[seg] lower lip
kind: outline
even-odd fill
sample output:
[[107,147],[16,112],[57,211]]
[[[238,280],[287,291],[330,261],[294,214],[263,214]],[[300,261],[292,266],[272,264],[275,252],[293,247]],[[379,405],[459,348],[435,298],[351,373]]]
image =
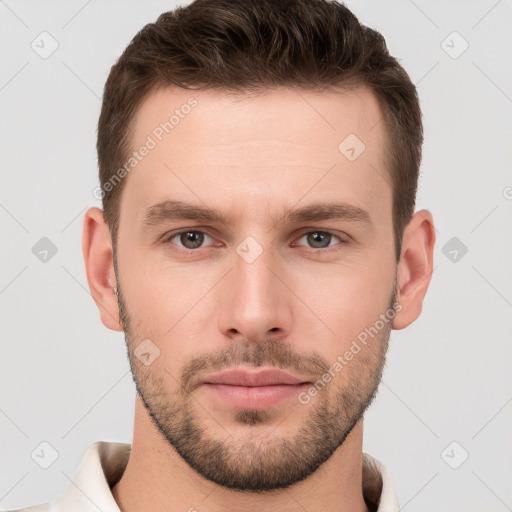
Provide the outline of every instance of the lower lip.
[[289,384],[258,386],[241,386],[221,384],[206,383],[205,386],[213,393],[223,401],[229,405],[239,408],[244,409],[263,410],[276,405],[285,400],[297,395],[308,384]]

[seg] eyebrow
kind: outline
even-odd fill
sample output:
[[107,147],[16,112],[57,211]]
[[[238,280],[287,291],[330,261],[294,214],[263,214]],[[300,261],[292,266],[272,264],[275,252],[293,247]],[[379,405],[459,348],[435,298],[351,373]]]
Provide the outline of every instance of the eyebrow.
[[[229,225],[234,223],[234,218],[227,217],[217,209],[200,205],[196,205],[174,200],[165,200],[149,207],[142,213],[142,224],[149,226],[159,225],[166,222],[176,220],[206,221],[214,223]],[[331,220],[341,220],[345,221],[371,223],[370,215],[365,209],[342,202],[318,202],[313,204],[289,211],[284,214],[280,218],[291,223],[298,223]]]

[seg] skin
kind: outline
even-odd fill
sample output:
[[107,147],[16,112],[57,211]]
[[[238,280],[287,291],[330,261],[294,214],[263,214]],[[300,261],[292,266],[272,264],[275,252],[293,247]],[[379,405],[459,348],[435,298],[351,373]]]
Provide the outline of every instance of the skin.
[[[352,91],[308,92],[277,89],[258,95],[226,94],[219,91],[187,91],[166,88],[152,93],[142,105],[134,121],[132,148],[139,148],[156,127],[193,95],[199,104],[129,173],[121,199],[116,276],[111,235],[100,208],[89,208],[84,217],[83,250],[89,286],[105,327],[125,332],[134,375],[156,407],[155,385],[160,382],[159,408],[178,401],[182,370],[195,358],[242,346],[252,354],[266,343],[281,343],[307,361],[316,356],[330,367],[358,335],[388,310],[396,281],[396,300],[401,306],[390,322],[307,406],[288,398],[259,416],[262,422],[242,422],[233,409],[201,386],[190,392],[190,413],[229,454],[239,451],[249,458],[239,469],[247,472],[259,454],[246,449],[257,443],[264,455],[266,446],[296,437],[318,410],[339,403],[341,414],[349,407],[339,397],[355,395],[355,382],[367,383],[358,400],[365,404],[374,390],[368,382],[383,366],[390,329],[404,329],[419,316],[432,273],[435,233],[432,215],[427,209],[416,212],[405,229],[399,265],[395,260],[392,221],[392,192],[383,162],[387,140],[380,107],[372,92],[362,87]],[[367,511],[361,488],[363,417],[358,417],[345,440],[317,470],[287,488],[264,493],[240,492],[215,483],[194,471],[161,434],[138,393],[131,457],[123,476],[112,492],[122,511],[158,510],[279,510]],[[168,198],[215,208],[232,217],[231,225],[178,219],[151,226],[142,224],[145,209]],[[344,202],[368,211],[370,222],[336,219],[289,224],[284,212],[320,201]],[[201,248],[185,251],[179,236],[164,243],[161,237],[185,229],[208,233]],[[352,163],[339,152],[338,145],[350,134],[355,134],[367,147]],[[161,352],[152,364],[146,367],[133,354],[133,349],[148,337]],[[248,264],[235,250],[250,235],[263,248],[260,257]],[[327,248],[315,248],[306,234],[320,231],[334,234]],[[308,365],[300,376],[312,381],[321,376]],[[122,290],[123,312],[112,289],[117,286]],[[332,424],[333,431],[344,425]]]

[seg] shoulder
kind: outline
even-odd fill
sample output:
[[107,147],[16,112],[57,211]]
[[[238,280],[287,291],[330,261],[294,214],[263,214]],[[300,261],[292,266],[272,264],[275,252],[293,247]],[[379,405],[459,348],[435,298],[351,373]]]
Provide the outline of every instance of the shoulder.
[[6,512],[86,512],[119,512],[119,509],[111,492],[111,488],[120,478],[126,466],[130,454],[131,444],[99,441],[90,445],[73,477],[61,494],[48,503],[34,505],[24,508],[12,510]]

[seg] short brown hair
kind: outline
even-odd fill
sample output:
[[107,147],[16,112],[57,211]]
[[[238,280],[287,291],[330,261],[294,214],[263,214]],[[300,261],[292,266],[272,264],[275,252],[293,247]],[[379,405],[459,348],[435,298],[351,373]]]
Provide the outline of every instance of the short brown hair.
[[161,14],[155,23],[147,24],[133,39],[111,70],[105,86],[101,114],[99,119],[97,145],[100,183],[102,191],[104,216],[111,232],[115,250],[119,221],[120,198],[125,180],[113,187],[104,187],[130,154],[131,132],[135,113],[149,93],[160,87],[175,86],[186,89],[218,89],[247,92],[279,87],[299,88],[303,90],[320,90],[339,86],[346,87],[367,86],[373,91],[382,109],[389,139],[386,165],[393,196],[393,224],[396,259],[400,257],[403,232],[414,211],[423,139],[421,112],[415,86],[397,60],[389,54],[385,41],[380,33],[361,24],[352,12],[342,4],[326,0],[196,0],[192,4]]

